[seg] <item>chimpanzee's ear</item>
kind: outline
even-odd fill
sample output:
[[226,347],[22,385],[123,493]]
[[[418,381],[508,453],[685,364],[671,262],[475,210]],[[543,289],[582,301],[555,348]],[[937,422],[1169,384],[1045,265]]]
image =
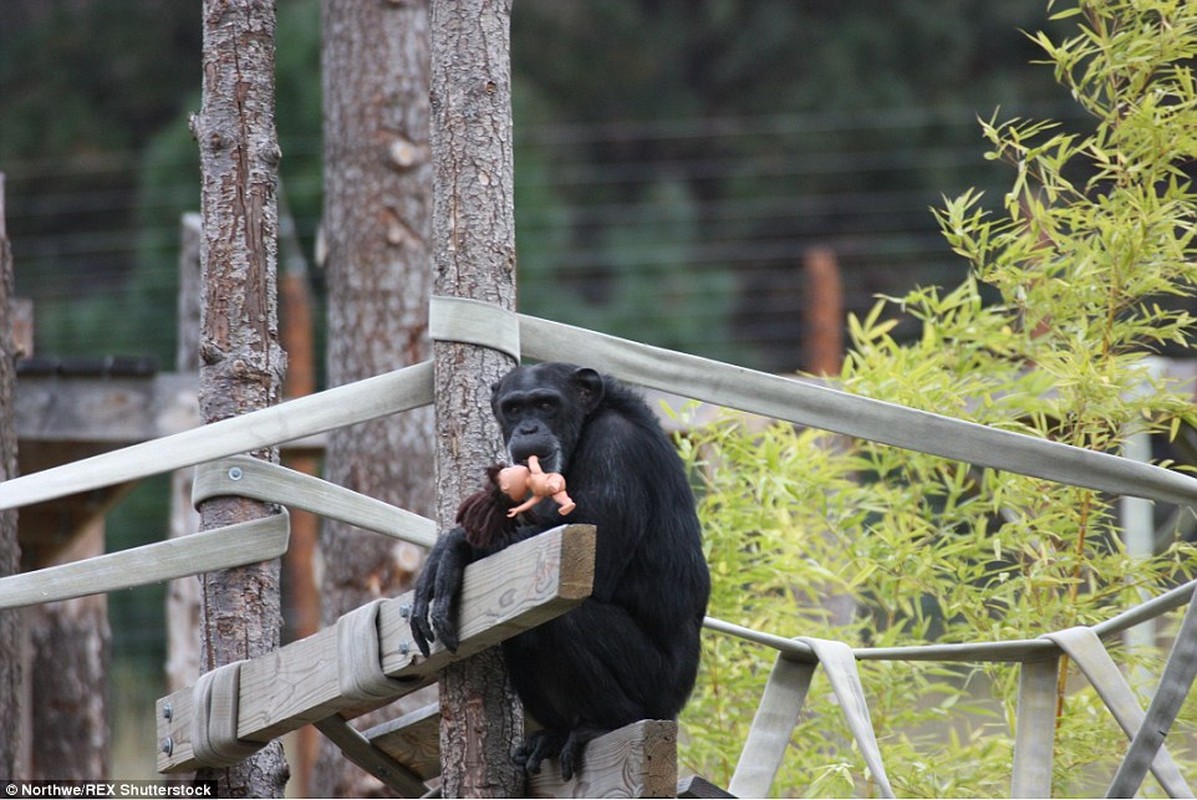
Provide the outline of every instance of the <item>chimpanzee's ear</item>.
[[578,368],[571,377],[571,383],[575,389],[581,406],[587,414],[594,410],[603,398],[604,392],[604,386],[602,378],[596,370],[589,368]]

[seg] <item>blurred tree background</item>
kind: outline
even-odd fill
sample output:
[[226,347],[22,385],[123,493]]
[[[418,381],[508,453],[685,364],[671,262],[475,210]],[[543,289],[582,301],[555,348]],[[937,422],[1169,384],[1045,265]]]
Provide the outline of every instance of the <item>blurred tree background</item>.
[[[1020,30],[1051,30],[1044,0],[806,0],[517,0],[513,17],[517,225],[521,311],[771,371],[803,369],[803,258],[814,246],[831,250],[842,272],[846,311],[864,314],[879,293],[899,297],[917,285],[958,284],[968,267],[946,247],[929,208],[973,186],[1004,192],[1005,172],[984,160],[978,116],[1075,118],[1078,111],[1047,69],[1029,64],[1041,54]],[[151,355],[168,367],[175,359],[178,216],[198,208],[198,154],[186,122],[199,105],[200,19],[196,5],[162,0],[5,0],[0,5],[0,171],[7,173],[8,217],[19,294],[35,301],[37,351],[43,355]],[[321,204],[320,0],[278,0],[278,120],[283,188],[305,253],[315,251]],[[161,594],[141,590],[112,597],[114,658],[149,676],[162,660]],[[108,521],[112,548],[162,536],[165,492],[155,487],[134,494]],[[311,287],[321,297],[319,269]]]

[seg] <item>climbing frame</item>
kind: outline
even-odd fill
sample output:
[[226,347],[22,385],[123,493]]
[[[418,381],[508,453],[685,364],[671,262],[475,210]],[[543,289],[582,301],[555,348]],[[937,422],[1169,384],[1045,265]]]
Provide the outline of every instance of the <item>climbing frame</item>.
[[[432,298],[430,328],[434,338],[495,346],[523,359],[554,360],[585,353],[587,364],[629,382],[781,420],[1058,482],[1187,506],[1197,506],[1197,479],[1159,467],[904,407],[521,315],[472,300]],[[1171,795],[1190,793],[1161,743],[1197,671],[1197,614],[1187,613],[1157,691],[1145,713],[1130,694],[1100,641],[1136,623],[1190,602],[1197,584],[1187,584],[1089,629],[1054,632],[1035,640],[874,649],[774,636],[707,619],[707,628],[750,639],[779,650],[779,666],[771,678],[731,788],[750,795],[768,792],[816,664],[826,670],[878,787],[891,793],[855,664],[866,659],[1020,662],[1022,669],[1012,782],[1013,794],[1046,795],[1050,790],[1052,693],[1063,653],[1078,663],[1133,743],[1113,786],[1130,793],[1150,768]],[[341,746],[346,755],[406,794],[422,790],[429,762],[427,739],[409,749],[422,751],[424,768],[394,755],[404,737],[433,718],[433,711],[360,734],[344,721],[423,685],[454,656],[437,648],[426,661],[415,654],[405,613],[409,600],[379,600],[344,616],[336,625],[266,656],[219,668],[158,703],[162,770],[180,770],[235,761],[273,737],[311,722]],[[428,520],[314,478],[237,455],[431,403],[432,366],[425,363],[223,421],[0,483],[0,509],[14,508],[198,464],[197,496],[244,495],[306,509],[423,546],[431,543],[435,528]],[[588,593],[595,531],[567,525],[470,566],[461,623],[463,656],[568,610]],[[286,547],[287,517],[282,513],[253,528],[222,528],[169,543],[159,542],[82,562],[0,579],[0,609],[126,587],[272,557]],[[587,748],[594,764],[569,786],[557,786],[550,775],[532,781],[536,792],[654,794],[677,773],[667,742],[677,729],[650,721],[612,733]],[[636,780],[621,780],[634,762]]]

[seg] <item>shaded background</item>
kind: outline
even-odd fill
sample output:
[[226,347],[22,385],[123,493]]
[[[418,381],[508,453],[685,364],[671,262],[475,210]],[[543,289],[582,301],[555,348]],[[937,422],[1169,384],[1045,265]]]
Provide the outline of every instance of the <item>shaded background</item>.
[[[995,203],[1011,176],[984,158],[977,116],[1054,117],[1085,124],[1047,67],[1030,65],[1040,54],[1022,32],[1048,28],[1044,0],[574,0],[516,0],[513,20],[517,225],[521,311],[758,368],[784,372],[807,368],[804,261],[814,247],[831,252],[843,282],[845,311],[861,314],[880,294],[897,295],[919,284],[957,284],[966,270],[940,238],[929,208],[973,185],[988,189]],[[0,4],[0,172],[7,173],[7,221],[15,258],[17,293],[35,302],[37,353],[44,356],[149,355],[169,369],[175,355],[178,219],[199,206],[198,157],[186,120],[199,106],[199,5],[161,0],[3,0]],[[321,206],[320,8],[318,0],[278,0],[278,121],[283,189],[304,254],[313,253]],[[116,709],[145,707],[159,694],[163,646],[162,589],[150,587],[111,596]],[[139,487],[107,520],[110,549],[162,538],[166,517],[164,480]],[[128,730],[135,767],[117,743],[117,775],[131,777],[153,759],[138,721],[117,720],[118,732]],[[309,272],[316,298],[324,296],[318,267]]]

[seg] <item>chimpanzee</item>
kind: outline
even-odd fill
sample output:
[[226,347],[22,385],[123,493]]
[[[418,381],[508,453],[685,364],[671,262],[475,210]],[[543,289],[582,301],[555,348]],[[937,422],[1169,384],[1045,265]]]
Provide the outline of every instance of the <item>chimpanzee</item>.
[[[577,507],[568,521],[595,525],[598,533],[593,595],[572,611],[504,642],[503,650],[512,681],[527,711],[544,728],[525,737],[515,757],[528,772],[538,772],[543,759],[559,756],[563,778],[568,781],[580,763],[582,747],[593,738],[639,719],[675,719],[694,685],[700,654],[699,638],[710,587],[694,500],[680,457],[645,402],[629,388],[593,370],[561,362],[516,368],[492,386],[492,407],[513,463],[524,463],[535,454],[546,472],[562,472]],[[467,524],[442,535],[430,553],[416,588],[412,623],[413,637],[426,656],[430,639],[438,638],[451,650],[457,649],[456,604],[463,568],[469,562],[563,523],[552,500],[547,498],[489,542],[476,540]],[[501,513],[514,504],[496,488],[479,496]]]

